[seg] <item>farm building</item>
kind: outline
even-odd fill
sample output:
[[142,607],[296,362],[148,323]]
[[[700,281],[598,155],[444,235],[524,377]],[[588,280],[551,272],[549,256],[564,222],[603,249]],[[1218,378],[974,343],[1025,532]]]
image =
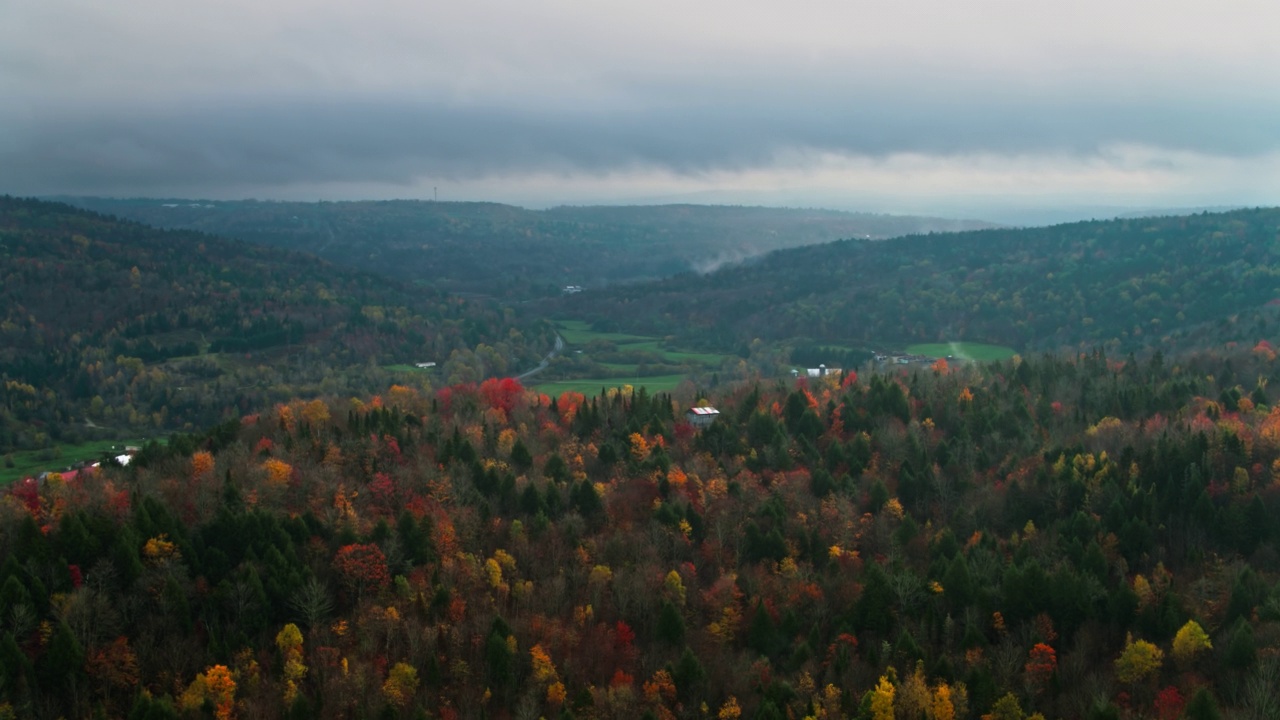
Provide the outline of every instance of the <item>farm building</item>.
[[[804,369],[803,373],[805,377],[814,378],[818,378],[825,377],[829,375],[838,375],[842,373],[842,368],[829,368],[822,364],[817,368],[808,368]],[[791,373],[793,377],[801,377],[802,371],[798,369],[792,369]]]
[[694,407],[689,410],[686,415],[688,422],[696,428],[700,429],[705,428],[711,425],[719,415],[719,411],[711,407]]

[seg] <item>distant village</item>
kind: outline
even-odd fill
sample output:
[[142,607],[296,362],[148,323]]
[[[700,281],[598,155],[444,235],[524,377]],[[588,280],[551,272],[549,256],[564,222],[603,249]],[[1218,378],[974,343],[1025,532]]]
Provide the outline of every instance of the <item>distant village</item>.
[[[931,365],[939,359],[926,355],[894,352],[884,353],[873,351],[873,362],[880,367],[896,365]],[[837,367],[828,367],[824,364],[820,364],[817,368],[792,368],[791,373],[792,377],[797,377],[819,378],[831,375],[840,375],[844,369]],[[954,356],[948,355],[945,359],[949,362],[956,362]]]

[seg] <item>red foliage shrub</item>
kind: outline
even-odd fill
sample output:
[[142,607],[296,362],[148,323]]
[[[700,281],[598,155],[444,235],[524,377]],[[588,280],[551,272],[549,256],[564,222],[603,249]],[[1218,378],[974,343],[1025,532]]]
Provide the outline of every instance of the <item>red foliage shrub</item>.
[[1044,643],[1036,643],[1031,650],[1029,658],[1024,668],[1029,682],[1038,689],[1043,689],[1052,677],[1057,666],[1056,652],[1052,647]]
[[490,407],[500,409],[509,414],[515,406],[518,399],[523,396],[524,388],[515,378],[490,378],[480,385],[480,393]]
[[1154,702],[1153,708],[1156,716],[1161,720],[1176,720],[1181,716],[1187,701],[1181,694],[1176,687],[1168,686],[1159,692]]
[[377,591],[384,588],[390,583],[390,577],[385,556],[380,548],[374,544],[352,544],[341,547],[333,560],[333,566],[347,588],[357,593],[365,589]]

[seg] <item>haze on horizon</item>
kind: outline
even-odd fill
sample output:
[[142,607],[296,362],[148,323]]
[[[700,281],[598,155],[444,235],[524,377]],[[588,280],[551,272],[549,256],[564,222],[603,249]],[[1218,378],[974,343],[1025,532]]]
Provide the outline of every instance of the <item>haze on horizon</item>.
[[780,3],[718,0],[573,3],[560,0],[442,2],[301,0],[193,4],[138,0],[125,4],[66,0],[14,0],[0,31],[0,193],[284,199],[430,198],[491,200],[532,206],[680,201],[805,206],[997,219],[1088,216],[1090,209],[1280,204],[1280,42],[1280,6],[1260,0],[1227,3],[1082,0],[1071,4],[1003,0]]

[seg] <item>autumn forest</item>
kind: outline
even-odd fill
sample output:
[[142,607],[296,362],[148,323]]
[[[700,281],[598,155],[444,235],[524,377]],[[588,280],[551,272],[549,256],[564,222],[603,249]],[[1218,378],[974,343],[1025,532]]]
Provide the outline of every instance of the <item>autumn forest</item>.
[[[786,718],[900,720],[1071,718],[1275,718],[1280,706],[1280,369],[1274,337],[1274,213],[1154,221],[1135,239],[1120,225],[1028,230],[1019,257],[998,258],[1017,242],[1000,230],[855,247],[872,264],[853,304],[876,282],[888,292],[919,290],[842,320],[780,273],[774,310],[692,299],[745,296],[770,282],[764,269],[851,248],[818,246],[689,280],[689,305],[678,306],[676,281],[612,288],[594,297],[517,302],[448,294],[304,256],[187,231],[163,232],[44,202],[4,199],[0,221],[6,315],[1,330],[3,450],[47,446],[62,437],[146,431],[150,438],[129,460],[17,479],[0,498],[0,718]],[[734,355],[717,378],[692,376],[670,393],[631,387],[551,394],[512,378],[554,342],[551,311],[614,329],[680,333],[678,323],[722,323],[703,339]],[[791,348],[883,336],[903,317],[901,340],[936,339],[930,316],[1023,351],[1008,361],[865,365],[814,378],[775,372]],[[1101,297],[1126,272],[1132,281],[1098,302],[1042,278],[1060,254],[1076,257],[1067,275],[1089,276],[1088,242],[1107,280],[1091,285]],[[888,269],[922,245],[971,260],[964,271],[939,270],[911,285]],[[1188,244],[1147,275],[1136,258],[1186,238]],[[750,337],[771,311],[796,330],[789,338]],[[828,293],[858,273],[856,258],[822,275]],[[429,375],[387,369],[428,356],[449,365]],[[695,427],[686,413],[699,405],[719,410],[708,427]],[[1097,321],[1072,335],[1073,314],[1088,307]],[[1222,257],[1195,267],[1196,248],[1212,245]],[[1023,337],[1048,322],[1043,348]]]

